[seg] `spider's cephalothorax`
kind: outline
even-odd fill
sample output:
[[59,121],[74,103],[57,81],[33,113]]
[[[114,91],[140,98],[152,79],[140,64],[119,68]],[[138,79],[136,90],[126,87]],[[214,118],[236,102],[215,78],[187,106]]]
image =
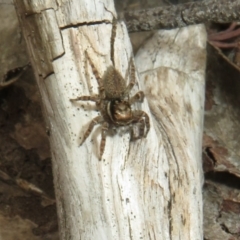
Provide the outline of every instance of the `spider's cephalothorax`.
[[135,140],[146,136],[150,128],[149,118],[147,114],[143,111],[139,110],[134,111],[131,109],[131,105],[136,102],[143,102],[144,94],[141,90],[132,97],[129,97],[129,94],[135,83],[135,69],[131,58],[130,65],[130,83],[126,86],[126,81],[116,69],[112,66],[108,67],[102,79],[100,76],[92,61],[86,51],[86,56],[89,61],[92,68],[94,74],[98,82],[99,88],[99,94],[94,96],[81,96],[75,99],[71,99],[71,101],[75,101],[79,100],[84,101],[92,101],[96,102],[98,109],[101,113],[101,115],[93,119],[83,137],[81,144],[85,141],[91,132],[93,128],[96,124],[102,124],[102,137],[100,147],[100,158],[101,160],[104,151],[105,145],[106,133],[109,128],[113,128],[123,126],[132,126],[132,124],[138,124],[139,130],[138,136],[136,136],[132,130],[131,133],[131,140]]
[[114,101],[109,101],[108,104],[107,113],[111,120],[114,124],[120,126],[124,126],[130,124],[133,120],[132,116],[133,116],[130,104],[126,101],[116,100],[112,100]]

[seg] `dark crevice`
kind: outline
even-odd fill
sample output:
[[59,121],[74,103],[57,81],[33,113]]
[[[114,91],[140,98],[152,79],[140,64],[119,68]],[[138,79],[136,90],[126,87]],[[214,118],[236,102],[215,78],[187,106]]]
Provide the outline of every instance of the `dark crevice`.
[[[61,54],[60,54],[52,59],[52,62],[60,58],[65,55],[65,49],[64,52]],[[61,36],[62,38],[62,35]],[[63,42],[63,41],[62,40],[62,42]]]
[[225,224],[220,224],[220,226],[224,232],[231,234],[232,234],[226,226]]
[[48,73],[44,76],[42,74],[38,75],[44,79],[44,80],[49,77],[49,76],[54,74],[54,71],[52,71]]
[[184,14],[184,10],[180,12],[181,19],[183,23],[187,26],[188,26],[188,24],[186,20],[185,22]]
[[72,24],[64,26],[65,27],[60,27],[61,30],[64,30],[70,28],[77,28],[83,26],[91,26],[103,24],[111,24],[112,22],[108,20],[101,20],[101,21],[85,22],[80,23],[76,24]]
[[205,150],[206,153],[209,158],[210,158],[213,162],[215,166],[216,161],[217,162],[215,158],[213,153],[211,151],[211,147],[206,147]]
[[55,8],[51,7],[43,9],[42,9],[36,12],[32,10],[25,10],[25,15],[26,19],[28,17],[34,16],[32,15],[42,14],[43,12],[51,10],[55,13],[57,10],[58,12],[59,7]]
[[172,200],[171,198],[168,202],[168,212],[169,226],[169,236],[171,240],[172,238],[172,229],[173,231],[172,220],[171,216],[172,210]]
[[128,221],[129,235],[130,239],[132,240],[132,235],[131,222],[128,216]]
[[226,185],[226,186],[237,189],[240,189],[240,178],[236,176],[235,175],[228,172],[212,172],[212,171],[205,174],[205,179],[208,180],[214,181],[214,182]]

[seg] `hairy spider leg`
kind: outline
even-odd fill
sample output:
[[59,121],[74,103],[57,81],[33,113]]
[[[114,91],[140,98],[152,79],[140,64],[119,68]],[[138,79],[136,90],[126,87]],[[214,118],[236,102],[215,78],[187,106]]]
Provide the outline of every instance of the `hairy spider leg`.
[[110,52],[111,50],[110,54],[111,60],[113,64],[114,68],[115,67],[114,52],[114,44],[116,36],[117,24],[117,20],[114,16],[113,18],[112,25],[112,30],[110,44],[111,49]]
[[74,99],[70,99],[71,103],[73,101],[81,101],[79,100],[84,101],[89,101],[98,102],[99,101],[99,97],[97,96],[87,96],[83,95],[85,96],[80,96]]
[[137,92],[134,96],[131,97],[129,101],[130,105],[131,105],[136,102],[143,102],[144,96],[144,95],[143,91],[141,91]]
[[[140,110],[137,110],[133,112],[133,122],[138,123],[140,123],[139,130],[139,136],[137,137],[133,136],[133,134],[131,134],[131,138],[134,138],[131,140],[135,140],[141,138],[142,136],[146,137],[148,133],[150,128],[150,124],[149,117],[145,112]],[[146,131],[144,135],[144,129],[146,125]],[[145,121],[145,125],[144,123]]]
[[109,128],[109,124],[106,122],[104,122],[102,126],[101,140],[100,147],[100,156],[99,160],[103,159],[102,158],[102,154],[103,155],[105,149],[106,137],[107,131]]
[[80,142],[80,147],[88,137],[92,131],[95,125],[96,125],[100,123],[105,121],[104,120],[102,116],[98,116],[96,117],[91,121],[89,126],[83,137],[81,144]]
[[135,75],[135,67],[133,63],[133,57],[131,57],[130,61],[129,65],[130,63],[130,81],[124,92],[124,96],[130,95],[129,94],[135,84],[136,80]]
[[85,54],[89,62],[93,72],[94,76],[95,76],[98,83],[100,96],[102,96],[102,98],[106,98],[104,96],[104,87],[102,81],[102,80],[98,71],[93,62],[89,56],[87,51],[85,51]]

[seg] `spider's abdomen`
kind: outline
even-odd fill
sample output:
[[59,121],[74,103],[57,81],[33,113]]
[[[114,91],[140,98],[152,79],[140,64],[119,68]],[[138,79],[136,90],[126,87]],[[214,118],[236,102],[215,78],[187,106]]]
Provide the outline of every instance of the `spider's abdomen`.
[[105,90],[106,98],[109,99],[122,99],[124,95],[124,92],[126,88],[126,83],[125,81],[119,72],[112,66],[110,66],[106,71],[104,76],[103,77],[103,85]]

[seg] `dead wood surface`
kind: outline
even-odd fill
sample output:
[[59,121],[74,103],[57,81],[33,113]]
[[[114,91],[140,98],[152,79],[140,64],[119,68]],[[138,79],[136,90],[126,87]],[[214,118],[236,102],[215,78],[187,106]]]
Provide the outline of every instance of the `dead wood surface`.
[[[94,132],[91,137],[79,148],[79,137],[96,113],[90,111],[93,106],[89,104],[72,104],[69,99],[85,94],[97,93],[97,83],[85,58],[85,50],[89,51],[89,55],[102,75],[110,64],[110,39],[112,26],[113,2],[109,1],[90,3],[76,1],[50,2],[43,3],[42,1],[24,2],[16,0],[15,3],[42,98],[46,123],[50,133],[53,169],[59,219],[61,239],[153,239],[202,239],[202,208],[201,191],[202,181],[201,160],[201,142],[202,136],[206,34],[203,26],[197,26],[191,30],[185,29],[168,32],[159,32],[152,41],[154,48],[147,48],[138,55],[137,64],[142,79],[133,90],[143,89],[148,97],[141,108],[149,114],[151,119],[151,130],[146,138],[130,144],[128,132],[108,137],[106,149],[102,161],[98,161],[99,147],[99,131]],[[116,68],[125,76],[132,53],[126,28],[123,23],[118,23],[115,45],[115,58]],[[185,43],[184,39],[190,39],[187,49],[197,49],[196,52],[188,51],[190,55],[186,55],[186,51],[180,51],[184,47],[179,43]],[[150,76],[146,74],[153,69],[158,70],[150,74],[152,81],[147,82]],[[168,39],[173,45],[169,45],[164,39]]]

